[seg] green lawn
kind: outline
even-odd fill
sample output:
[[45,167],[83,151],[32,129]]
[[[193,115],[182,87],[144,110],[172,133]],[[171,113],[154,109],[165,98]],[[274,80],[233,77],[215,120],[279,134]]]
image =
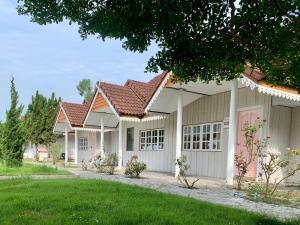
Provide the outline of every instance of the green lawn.
[[18,176],[37,175],[65,175],[70,174],[69,172],[46,166],[47,165],[41,165],[26,163],[24,163],[22,167],[12,167],[14,168],[6,167],[4,164],[0,163],[0,176]]
[[189,198],[176,196],[138,187],[117,183],[105,181],[72,179],[70,180],[44,180],[16,179],[12,180],[0,181],[0,211],[1,225],[35,224],[52,225],[91,225],[96,224],[117,225],[170,225],[174,224],[191,225],[286,225],[299,225],[300,221],[283,222],[260,215],[240,210],[202,202]]

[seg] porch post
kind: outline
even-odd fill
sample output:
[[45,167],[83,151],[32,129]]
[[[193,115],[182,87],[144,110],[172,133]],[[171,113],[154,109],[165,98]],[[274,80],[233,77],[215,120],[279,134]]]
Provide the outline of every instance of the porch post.
[[69,162],[68,161],[68,129],[66,126],[65,131],[65,163]]
[[[181,157],[182,141],[182,113],[183,91],[181,90],[179,90],[177,102],[177,122],[176,127],[177,125],[176,136],[176,160]],[[178,165],[176,165],[175,170],[175,177],[177,177],[179,173],[179,169]]]
[[102,157],[104,154],[104,124],[103,117],[101,117],[101,125],[100,140],[100,153]]
[[236,79],[232,81],[230,100],[229,125],[228,143],[227,164],[227,168],[226,181],[227,183],[233,185],[234,173],[235,175],[234,157],[236,151],[237,129],[237,107],[238,87],[238,82]]
[[78,164],[78,130],[75,130],[75,164]]
[[122,122],[120,119],[119,126],[119,144],[118,159],[118,169],[122,169]]

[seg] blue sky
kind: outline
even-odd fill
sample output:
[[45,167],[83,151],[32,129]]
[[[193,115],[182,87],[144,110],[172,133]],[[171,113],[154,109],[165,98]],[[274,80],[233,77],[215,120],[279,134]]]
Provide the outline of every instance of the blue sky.
[[85,78],[89,78],[94,82],[98,80],[122,84],[128,79],[134,79],[145,81],[149,80],[154,74],[143,73],[148,60],[157,50],[155,46],[150,47],[148,52],[141,54],[130,52],[123,49],[120,41],[112,40],[108,40],[104,42],[94,37],[90,37],[86,40],[82,40],[77,32],[78,28],[74,25],[70,26],[67,23],[42,26],[30,22],[30,17],[18,16],[15,8],[16,6],[15,0],[0,0],[0,76],[1,80],[0,85],[0,120],[4,121],[6,109],[9,107],[10,99],[9,87],[12,74],[15,78],[16,84],[20,97],[20,101],[23,105],[27,106],[36,90],[47,96],[54,92],[65,101],[77,102],[81,102],[82,98],[77,93],[76,86],[81,79]]

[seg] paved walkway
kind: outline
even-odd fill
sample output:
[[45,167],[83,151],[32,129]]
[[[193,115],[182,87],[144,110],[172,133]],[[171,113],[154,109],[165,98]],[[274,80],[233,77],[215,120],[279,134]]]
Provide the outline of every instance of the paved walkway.
[[152,172],[145,172],[142,179],[136,179],[128,178],[121,174],[111,175],[101,174],[94,171],[83,171],[78,168],[67,168],[65,169],[77,175],[83,179],[100,179],[120,182],[132,185],[136,185],[156,190],[161,192],[170,193],[183,196],[187,196],[196,199],[233,207],[255,212],[264,213],[284,219],[291,218],[300,217],[300,209],[283,206],[268,204],[260,202],[256,203],[239,197],[234,197],[235,190],[225,185],[224,181],[209,179],[201,179],[198,184],[199,189],[188,189],[181,186],[171,174]]

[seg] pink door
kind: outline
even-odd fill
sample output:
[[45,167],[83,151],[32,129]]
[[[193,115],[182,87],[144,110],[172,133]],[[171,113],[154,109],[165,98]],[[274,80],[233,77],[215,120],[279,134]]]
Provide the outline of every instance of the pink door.
[[[236,150],[239,155],[242,151],[243,156],[247,157],[247,151],[244,138],[243,135],[243,128],[246,122],[247,123],[254,123],[261,115],[261,110],[259,109],[254,109],[252,110],[239,111],[238,113],[237,140],[237,146]],[[256,177],[257,165],[257,156],[256,159],[249,165],[248,170],[246,177]],[[257,134],[255,138],[257,141],[258,136]],[[237,170],[236,173],[237,175]]]

